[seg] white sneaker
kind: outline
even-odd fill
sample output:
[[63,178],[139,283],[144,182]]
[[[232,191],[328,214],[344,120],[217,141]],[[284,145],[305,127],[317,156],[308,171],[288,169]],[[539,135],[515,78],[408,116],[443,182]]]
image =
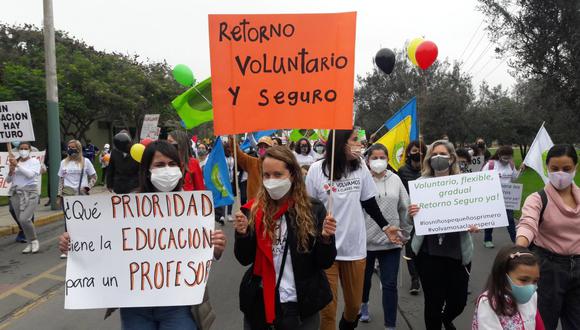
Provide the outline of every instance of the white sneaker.
[[28,244],[27,245],[22,251],[23,254],[27,254],[31,253],[32,248],[31,244],[32,243]]
[[227,221],[229,222],[233,222],[234,220],[233,216],[232,215],[228,215],[227,217]]
[[60,259],[67,259],[67,254],[64,254],[64,253],[60,255]]
[[33,240],[31,243],[31,253],[37,253],[39,250],[39,241],[37,240]]

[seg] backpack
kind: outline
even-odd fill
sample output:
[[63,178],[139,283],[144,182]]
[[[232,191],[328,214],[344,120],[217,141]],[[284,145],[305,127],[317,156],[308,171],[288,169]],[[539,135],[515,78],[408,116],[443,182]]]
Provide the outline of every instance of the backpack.
[[543,220],[543,216],[548,202],[547,194],[545,190],[543,189],[537,192],[539,194],[541,198],[542,206],[538,223],[538,230]]

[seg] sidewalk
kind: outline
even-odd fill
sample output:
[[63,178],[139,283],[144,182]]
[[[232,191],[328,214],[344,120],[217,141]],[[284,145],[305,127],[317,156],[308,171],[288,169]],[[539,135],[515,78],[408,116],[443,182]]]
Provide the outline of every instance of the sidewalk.
[[[46,197],[42,198],[35,212],[35,226],[38,227],[46,225],[62,219],[64,213],[60,210],[51,210],[50,206],[44,206],[49,199]],[[0,206],[0,237],[1,237],[18,233],[19,229],[16,223],[9,212],[9,206]],[[91,194],[98,194],[108,192],[104,186],[97,186],[92,189]]]

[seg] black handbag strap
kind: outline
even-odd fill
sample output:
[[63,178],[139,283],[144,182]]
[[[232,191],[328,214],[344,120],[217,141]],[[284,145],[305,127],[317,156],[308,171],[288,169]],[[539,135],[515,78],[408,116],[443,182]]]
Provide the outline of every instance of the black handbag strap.
[[278,278],[276,286],[276,294],[278,293],[285,266],[289,245],[288,240],[288,231],[289,225],[287,221],[286,241],[285,245],[281,264]]
[[84,177],[85,163],[85,159],[83,155],[82,159],[81,168],[81,174],[79,184],[77,190],[78,195],[81,195],[81,191],[82,181]]

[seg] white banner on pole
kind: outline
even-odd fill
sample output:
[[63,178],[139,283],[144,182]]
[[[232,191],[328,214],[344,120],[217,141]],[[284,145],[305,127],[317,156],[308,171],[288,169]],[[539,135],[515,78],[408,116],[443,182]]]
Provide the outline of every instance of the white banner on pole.
[[6,142],[29,141],[35,141],[33,126],[28,101],[13,101],[9,102],[0,102],[0,143]]
[[498,174],[492,170],[483,172],[455,175],[421,180],[421,179],[409,182],[410,194],[412,204],[416,204],[420,207],[420,211],[414,218],[414,224],[417,235],[426,235],[465,231],[472,225],[477,225],[480,229],[507,226],[508,224],[502,190]]
[[154,140],[158,139],[160,129],[157,127],[160,116],[159,114],[146,114],[143,123],[140,135],[140,140],[147,138]]
[[210,239],[214,229],[214,210],[210,191],[155,193],[116,195],[107,194],[64,197],[64,214],[71,239],[70,243],[65,286],[65,309],[86,309],[97,308],[194,305],[201,304],[213,259],[213,246]]
[[[0,196],[8,196],[8,193],[12,183],[5,182],[9,172],[9,162],[8,160],[9,156],[9,152],[0,152]],[[46,151],[39,151],[37,152],[31,152],[30,157],[39,159],[41,166],[44,162]],[[41,183],[43,179],[39,178],[38,191],[40,195],[41,192]]]
[[521,206],[522,195],[523,189],[523,184],[513,183],[502,183],[502,187],[503,193],[506,209],[511,210],[519,210]]

